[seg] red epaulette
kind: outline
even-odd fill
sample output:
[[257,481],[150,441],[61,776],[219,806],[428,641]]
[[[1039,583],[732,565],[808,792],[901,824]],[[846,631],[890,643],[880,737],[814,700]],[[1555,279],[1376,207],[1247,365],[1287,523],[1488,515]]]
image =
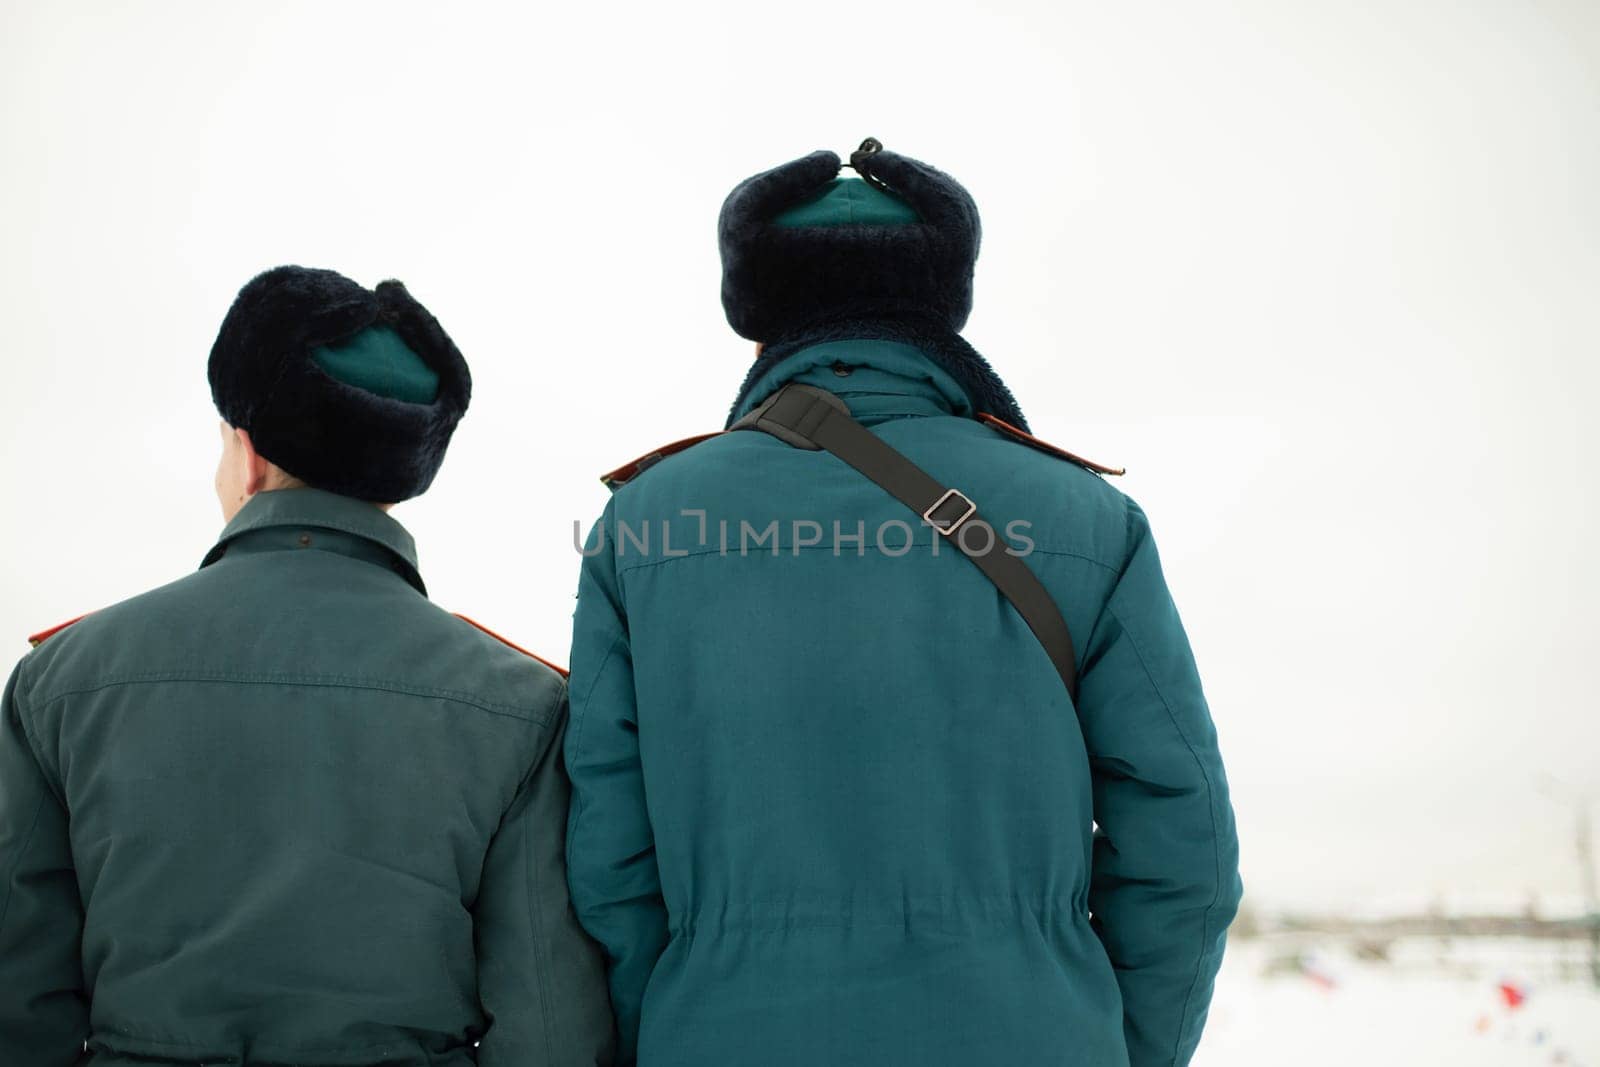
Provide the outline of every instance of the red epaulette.
[[86,613],[31,635],[27,639],[31,647],[36,647],[50,637],[87,617],[91,613]]
[[1125,474],[1125,468],[1117,467],[1109,467],[1067,451],[1034,436],[989,413],[980,413],[979,419],[1005,435],[1046,453],[1071,462],[1100,475],[1119,476]]
[[600,479],[607,488],[614,491],[662,459],[685,450],[694,445],[720,435],[727,431],[717,431],[685,438],[657,448],[642,456],[609,472],[601,475]]
[[555,671],[564,678],[568,677],[570,672],[565,668],[541,657],[527,649],[520,646],[471,618],[459,613],[454,613],[456,617],[513,649]]

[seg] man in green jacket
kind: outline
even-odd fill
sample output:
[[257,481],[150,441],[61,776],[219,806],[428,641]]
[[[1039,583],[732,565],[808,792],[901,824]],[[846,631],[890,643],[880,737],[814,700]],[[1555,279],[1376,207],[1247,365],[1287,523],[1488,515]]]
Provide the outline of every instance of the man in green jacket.
[[958,333],[969,314],[979,218],[969,195],[945,174],[868,142],[851,160],[860,178],[841,178],[839,157],[822,151],[745,181],[727,198],[720,224],[724,307],[736,331],[765,345],[732,406],[730,432],[668,446],[606,476],[615,493],[584,549],[571,676],[569,879],[579,919],[606,950],[623,1060],[651,1067],[953,1067],[1031,1065],[1182,1067],[1197,1046],[1240,887],[1233,816],[1213,724],[1143,511],[1101,477],[1113,472],[1030,437],[1012,393]]
[[600,957],[571,914],[562,853],[569,788],[561,758],[567,696],[563,675],[428,601],[411,537],[386,509],[427,489],[470,397],[468,366],[435,319],[395,281],[370,291],[333,272],[284,266],[251,280],[230,310],[210,356],[210,385],[225,424],[216,484],[227,525],[195,574],[42,635],[10,677],[0,712],[0,1064],[11,1067],[186,1065],[588,1065],[610,1062],[613,1037]]

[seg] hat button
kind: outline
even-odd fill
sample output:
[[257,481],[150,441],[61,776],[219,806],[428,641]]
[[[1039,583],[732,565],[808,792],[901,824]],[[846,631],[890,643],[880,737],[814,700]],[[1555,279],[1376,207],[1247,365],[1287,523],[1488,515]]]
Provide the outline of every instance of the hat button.
[[884,192],[891,192],[888,185],[869,171],[868,162],[871,158],[883,150],[883,144],[876,137],[869,137],[862,141],[860,147],[850,155],[849,166],[856,170],[859,176],[870,185]]

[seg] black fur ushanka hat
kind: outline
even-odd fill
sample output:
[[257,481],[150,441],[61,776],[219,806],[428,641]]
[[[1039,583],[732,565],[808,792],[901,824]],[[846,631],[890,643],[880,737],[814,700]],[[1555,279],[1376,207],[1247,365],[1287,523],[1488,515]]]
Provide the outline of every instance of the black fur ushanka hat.
[[465,359],[433,316],[397,281],[383,281],[372,291],[333,271],[283,265],[260,274],[244,286],[223,321],[209,358],[208,375],[216,408],[229,425],[248,431],[258,453],[313,487],[364,500],[389,504],[420,495],[432,483],[455,428],[470,401],[471,379]]
[[726,198],[719,220],[719,242],[723,269],[722,298],[728,321],[738,334],[768,344],[843,311],[858,319],[875,315],[930,314],[958,333],[971,311],[973,274],[980,241],[980,220],[974,200],[955,179],[922,162],[884,150],[870,139],[851,157],[851,165],[869,184],[901,200],[915,212],[916,222],[822,226],[777,224],[778,216],[823,192],[840,173],[842,160],[833,152],[819,151],[744,180]]

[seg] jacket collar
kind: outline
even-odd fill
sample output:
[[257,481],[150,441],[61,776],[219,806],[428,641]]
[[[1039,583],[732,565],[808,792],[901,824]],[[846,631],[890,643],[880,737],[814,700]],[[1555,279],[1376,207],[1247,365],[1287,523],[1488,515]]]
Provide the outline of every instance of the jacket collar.
[[235,515],[201,563],[201,569],[222,559],[227,552],[261,551],[299,547],[315,547],[390,566],[425,596],[426,590],[419,573],[414,539],[398,521],[370,503],[312,488],[295,488],[258,493]]
[[874,339],[853,339],[822,342],[802,347],[772,365],[745,390],[731,417],[737,420],[787,383],[796,382],[824,389],[842,398],[856,418],[869,424],[894,416],[937,415],[974,416],[974,404],[964,389],[922,350],[904,342]]
[[829,342],[874,340],[896,342],[913,347],[957,384],[970,405],[969,414],[990,414],[1026,431],[1028,425],[1013,395],[981,354],[945,324],[912,309],[894,315],[849,308],[838,309],[825,318],[798,329],[786,337],[773,339],[749,370],[729,413],[728,426],[752,406],[747,402],[752,389],[763,382],[772,370],[806,348]]

